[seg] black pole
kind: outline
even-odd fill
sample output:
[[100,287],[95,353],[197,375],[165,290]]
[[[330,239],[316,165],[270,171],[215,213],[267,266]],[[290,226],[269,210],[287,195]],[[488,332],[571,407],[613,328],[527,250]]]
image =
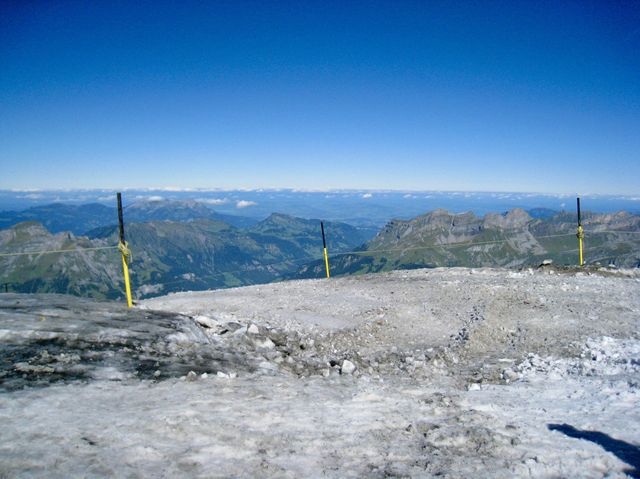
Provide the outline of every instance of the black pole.
[[5,293],[8,293],[8,287],[9,283],[4,283],[5,291]]
[[323,248],[326,249],[326,244],[324,228],[323,222],[321,220],[321,228],[323,244]]
[[577,197],[577,210],[578,224],[580,227],[581,223],[581,214],[580,203],[580,199],[581,198]]
[[119,224],[119,228],[120,242],[125,245],[125,238],[124,227],[123,214],[121,194],[122,193],[118,192],[117,195],[118,218]]

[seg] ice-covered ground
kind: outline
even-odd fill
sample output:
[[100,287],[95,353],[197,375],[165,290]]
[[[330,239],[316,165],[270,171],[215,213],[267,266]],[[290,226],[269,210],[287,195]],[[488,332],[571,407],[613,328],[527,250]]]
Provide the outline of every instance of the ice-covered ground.
[[211,292],[176,294],[147,301],[132,312],[112,303],[96,303],[58,296],[0,295],[0,477],[483,477],[640,477],[640,275],[635,271],[606,276],[545,271],[438,269],[324,280],[300,281]]

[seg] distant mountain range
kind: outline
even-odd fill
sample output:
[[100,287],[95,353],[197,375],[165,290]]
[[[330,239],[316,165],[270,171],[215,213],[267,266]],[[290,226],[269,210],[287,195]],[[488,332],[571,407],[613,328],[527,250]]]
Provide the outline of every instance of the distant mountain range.
[[[20,211],[0,211],[0,230],[22,222],[33,221],[41,223],[52,233],[64,232],[68,231],[78,235],[84,234],[91,230],[99,227],[117,224],[117,211],[115,207],[109,207],[99,203],[76,205],[61,203],[55,203],[41,206],[36,206]],[[199,219],[207,219],[224,222],[230,225],[240,228],[250,227],[258,223],[259,219],[243,216],[237,216],[217,213],[202,202],[190,200],[176,200],[174,201],[142,201],[134,203],[125,208],[125,218],[127,222],[164,221],[187,221]]]
[[[356,254],[337,255],[331,258],[331,273],[338,275],[429,267],[467,267],[500,266],[509,267],[538,266],[545,258],[561,265],[578,263],[578,243],[575,235],[577,219],[575,214],[559,213],[543,209],[533,210],[535,217],[521,209],[514,209],[504,214],[490,213],[481,218],[471,213],[455,214],[439,209],[409,221],[395,220],[390,222]],[[614,265],[621,267],[637,267],[640,263],[640,216],[621,212],[613,214],[584,214],[583,224],[585,231],[585,259],[588,264]],[[317,277],[325,267],[321,260],[300,268],[291,278]]]
[[[183,290],[199,290],[271,282],[295,270],[302,264],[322,256],[322,243],[319,220],[307,220],[279,214],[274,214],[249,228],[240,229],[221,221],[206,219],[196,219],[189,221],[152,221],[143,223],[127,222],[126,233],[133,255],[131,274],[136,296],[142,297]],[[122,295],[121,265],[118,253],[115,249],[66,253],[0,256],[0,283],[9,283],[13,292],[60,292],[100,298],[116,298]],[[81,248],[95,248],[116,245],[118,241],[117,226],[105,226],[91,230],[87,236],[76,236],[72,233],[52,233],[39,223],[25,222],[0,231],[0,253],[16,253]],[[342,223],[326,222],[325,227],[329,235],[328,244],[333,251],[349,251],[363,244],[365,239],[358,229]]]
[[[196,202],[149,202],[127,208],[125,212],[127,237],[133,254],[131,269],[133,288],[137,297],[147,297],[175,291],[230,287],[295,278],[324,277],[319,220],[309,220],[276,213],[263,220],[241,228],[220,220],[212,210]],[[372,240],[360,229],[345,223],[325,222],[332,274],[337,275],[440,266],[501,266],[510,267],[537,266],[546,258],[558,264],[577,264],[576,216],[539,208],[530,212],[515,208],[504,214],[490,213],[481,218],[471,213],[455,214],[439,209],[410,220],[394,220],[385,225]],[[24,222],[0,230],[0,283],[8,283],[13,292],[56,292],[103,298],[121,298],[123,289],[120,256],[117,250],[85,250],[117,245],[117,227],[110,222],[116,210],[95,204],[78,207],[59,205],[29,209],[29,214],[50,215],[46,220],[54,232],[36,221]],[[584,213],[585,256],[588,263],[634,267],[640,263],[640,216],[627,213],[599,214]],[[5,254],[82,248],[76,253],[32,254],[1,256]],[[94,225],[84,236],[55,230],[65,225],[75,225],[75,232]]]
[[[125,205],[138,202],[198,201],[214,209],[217,213],[263,219],[275,212],[306,218],[320,218],[347,223],[357,227],[375,227],[374,235],[387,223],[394,218],[407,220],[438,208],[444,208],[451,212],[459,213],[469,211],[479,215],[510,210],[517,207],[527,210],[542,208],[554,211],[575,211],[575,197],[563,194],[546,194],[515,192],[357,190],[345,189],[318,191],[309,191],[294,189],[246,189],[238,190],[173,188],[157,189],[134,189],[123,190]],[[115,207],[115,191],[102,189],[60,190],[0,190],[0,210],[17,210],[54,203],[77,205],[92,203],[100,203],[109,207]],[[582,209],[601,213],[624,211],[640,214],[640,194],[627,196],[617,194],[613,195],[582,195]]]

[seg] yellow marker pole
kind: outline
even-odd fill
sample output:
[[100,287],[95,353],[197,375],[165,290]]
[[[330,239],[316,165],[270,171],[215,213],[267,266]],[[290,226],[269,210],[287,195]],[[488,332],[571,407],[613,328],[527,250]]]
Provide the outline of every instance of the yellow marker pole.
[[577,201],[577,217],[578,219],[577,236],[579,243],[579,264],[581,267],[584,266],[583,249],[584,230],[581,224],[581,214],[580,203],[580,199],[578,196]]
[[[127,305],[130,309],[133,306],[131,292],[130,284],[129,271],[127,261],[127,256],[124,254],[122,254],[123,273],[124,273],[125,286]],[[125,248],[127,246],[123,245]]]
[[324,228],[323,222],[321,220],[321,228],[323,244],[324,262],[325,260],[326,278],[330,278],[330,273],[328,257]]
[[118,247],[122,256],[123,272],[124,276],[127,305],[130,309],[133,306],[130,283],[128,263],[131,253],[125,240],[123,216],[121,193],[117,192],[117,199],[119,227],[120,239]]

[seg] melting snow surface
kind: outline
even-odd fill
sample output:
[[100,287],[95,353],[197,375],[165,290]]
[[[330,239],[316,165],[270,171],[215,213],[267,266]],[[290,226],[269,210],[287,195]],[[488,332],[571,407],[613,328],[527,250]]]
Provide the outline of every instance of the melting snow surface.
[[[0,477],[576,477],[637,477],[640,473],[640,299],[637,279],[457,269],[403,272],[329,281],[305,281],[208,293],[173,295],[147,302],[134,312],[112,303],[97,303],[59,296],[0,295]],[[576,285],[585,296],[576,297]]]

